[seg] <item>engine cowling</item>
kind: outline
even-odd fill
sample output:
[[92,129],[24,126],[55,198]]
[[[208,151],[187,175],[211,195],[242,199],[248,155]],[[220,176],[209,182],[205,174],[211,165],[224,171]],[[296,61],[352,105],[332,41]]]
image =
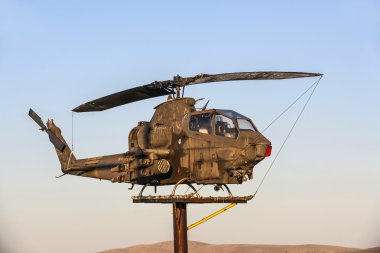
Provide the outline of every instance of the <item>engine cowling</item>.
[[172,133],[173,131],[171,127],[164,126],[160,125],[156,126],[154,126],[150,131],[149,138],[150,136],[150,144],[152,147],[153,148],[166,148],[171,145],[172,141]]
[[148,148],[149,146],[149,141],[148,134],[150,126],[149,127],[149,122],[140,122],[139,121],[138,126],[135,127],[130,131],[128,139],[129,139],[129,151],[134,152],[139,148],[139,149],[143,150]]

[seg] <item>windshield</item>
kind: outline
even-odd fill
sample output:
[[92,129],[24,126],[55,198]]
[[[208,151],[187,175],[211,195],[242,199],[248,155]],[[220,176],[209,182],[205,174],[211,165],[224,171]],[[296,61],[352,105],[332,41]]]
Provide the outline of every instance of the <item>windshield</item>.
[[245,119],[237,119],[238,127],[239,125],[240,130],[250,130],[255,131],[254,127],[253,126],[250,121],[249,121]]

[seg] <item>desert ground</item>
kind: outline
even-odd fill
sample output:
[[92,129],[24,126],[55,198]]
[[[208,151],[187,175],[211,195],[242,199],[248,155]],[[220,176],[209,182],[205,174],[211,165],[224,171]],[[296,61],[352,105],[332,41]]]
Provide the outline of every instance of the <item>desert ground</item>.
[[[194,241],[189,241],[189,252],[204,253],[380,253],[380,247],[364,249],[343,247],[338,246],[318,245],[309,244],[305,245],[271,245],[249,244],[211,244]],[[173,252],[173,241],[162,242],[153,244],[139,245],[121,249],[115,249],[102,251],[99,253],[169,253]]]

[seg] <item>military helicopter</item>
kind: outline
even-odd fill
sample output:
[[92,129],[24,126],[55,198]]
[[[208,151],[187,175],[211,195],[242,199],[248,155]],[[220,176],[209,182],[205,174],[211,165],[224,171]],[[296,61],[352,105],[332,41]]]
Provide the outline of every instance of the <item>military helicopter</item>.
[[77,159],[61,134],[61,131],[50,118],[45,125],[39,116],[31,108],[28,115],[48,134],[50,141],[54,146],[61,165],[61,169],[64,174],[107,180],[120,183],[128,183],[149,186],[173,185],[181,183],[192,184],[192,183],[219,186],[230,184],[240,184],[248,179],[253,179],[253,167],[271,154],[272,147],[270,141],[262,135],[253,123],[250,118],[232,110],[212,109],[207,109],[208,102],[200,109],[195,109],[196,99],[184,96],[184,90],[186,86],[204,83],[241,80],[269,80],[322,76],[317,73],[293,72],[238,72],[218,74],[201,74],[191,77],[174,76],[173,80],[155,81],[149,84],[121,91],[83,104],[73,109],[74,112],[80,112],[101,111],[133,102],[160,96],[168,96],[168,100],[155,107],[155,112],[150,121],[141,121],[129,132],[129,152],[105,156],[82,159]]

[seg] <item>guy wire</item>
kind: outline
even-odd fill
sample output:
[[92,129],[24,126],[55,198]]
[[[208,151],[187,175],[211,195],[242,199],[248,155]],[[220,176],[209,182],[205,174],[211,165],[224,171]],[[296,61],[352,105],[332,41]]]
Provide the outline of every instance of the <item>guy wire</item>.
[[[273,166],[286,143],[288,139],[295,127],[305,109],[309,102],[316,89],[318,86],[319,82],[323,76],[321,76],[308,90],[312,87],[314,86],[313,90],[312,91],[304,105],[301,110],[298,116],[292,126],[289,132],[283,142],[280,148],[275,157],[271,163],[265,174],[255,192],[253,196],[255,197],[257,193],[261,187],[269,172]],[[299,99],[298,97],[297,101]]]
[[282,112],[263,130],[260,132],[263,133],[273,124],[284,114],[296,103],[315,85],[319,82],[322,77],[321,77],[316,81],[309,87],[296,99]]
[[71,148],[73,153],[74,151],[74,113],[72,110],[72,120],[71,124],[72,122],[71,126],[72,130],[71,128],[71,136],[72,134],[71,139]]

